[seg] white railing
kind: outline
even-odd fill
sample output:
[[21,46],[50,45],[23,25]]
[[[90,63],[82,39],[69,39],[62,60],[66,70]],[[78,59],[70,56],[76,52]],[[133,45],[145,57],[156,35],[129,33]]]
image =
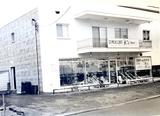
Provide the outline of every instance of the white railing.
[[152,41],[150,40],[142,40],[140,41],[139,42],[139,47],[142,48],[152,48]]
[[105,39],[99,40],[101,41],[96,40],[92,40],[92,38],[88,38],[88,39],[81,40],[77,42],[78,46],[78,49],[94,48],[125,48],[123,49],[128,48],[126,49],[133,48],[137,48],[137,49],[141,48],[145,49],[152,48],[152,41],[150,40],[144,40],[128,39],[109,39],[107,42]]

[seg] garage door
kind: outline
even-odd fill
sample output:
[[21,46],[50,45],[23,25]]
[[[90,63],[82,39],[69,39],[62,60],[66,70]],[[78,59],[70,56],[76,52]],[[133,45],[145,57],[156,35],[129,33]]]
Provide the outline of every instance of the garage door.
[[0,72],[0,91],[6,91],[8,87],[7,86],[8,82],[9,84],[9,75],[8,71],[4,72]]

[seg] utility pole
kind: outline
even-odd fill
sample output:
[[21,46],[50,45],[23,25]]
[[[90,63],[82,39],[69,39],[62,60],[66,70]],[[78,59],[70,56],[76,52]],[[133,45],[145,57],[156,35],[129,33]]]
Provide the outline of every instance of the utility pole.
[[35,37],[36,51],[36,60],[37,70],[37,74],[38,88],[38,94],[40,94],[40,78],[39,75],[40,77],[39,70],[39,56],[38,51],[39,53],[38,48],[38,39],[37,41],[38,37],[37,39],[37,34],[39,31],[39,27],[38,22],[34,19],[32,19],[32,25],[34,26],[35,32]]
[[3,116],[7,116],[5,114],[6,108],[5,104],[6,106],[5,101],[5,96],[3,92],[2,97],[3,101],[2,99],[3,103]]

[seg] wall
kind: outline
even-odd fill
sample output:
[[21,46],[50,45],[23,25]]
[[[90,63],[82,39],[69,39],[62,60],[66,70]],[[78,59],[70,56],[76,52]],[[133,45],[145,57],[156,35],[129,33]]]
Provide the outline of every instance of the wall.
[[[107,38],[110,39],[115,39],[114,27],[115,28],[128,28],[128,38],[131,39],[142,40],[142,36],[143,37],[141,33],[142,33],[141,29],[139,29],[139,25],[132,24],[118,23],[110,23],[102,21],[90,20],[78,20],[80,19],[76,20],[76,27],[78,27],[78,29],[76,29],[75,35],[80,35],[78,36],[77,36],[77,40],[81,40],[89,38],[92,38],[92,26],[103,27],[107,27]],[[84,31],[81,30],[86,30]]]
[[[114,38],[114,28],[117,24],[115,23],[110,24],[105,22],[88,20],[75,20],[75,16],[81,11],[84,11],[88,9],[91,10],[95,11],[104,12],[116,13],[124,15],[131,15],[131,14],[138,17],[153,18],[157,18],[156,14],[149,13],[142,11],[134,10],[130,10],[122,8],[118,8],[114,5],[108,4],[109,1],[100,0],[104,2],[102,2],[94,1],[94,2],[83,0],[85,1],[77,1],[71,0],[71,2],[66,1],[62,1],[58,4],[54,4],[50,1],[48,2],[44,2],[42,6],[41,4],[39,8],[40,20],[39,19],[41,31],[40,29],[40,41],[41,45],[42,63],[43,85],[44,92],[51,92],[55,88],[59,88],[60,86],[59,71],[59,58],[68,58],[79,57],[77,53],[77,40],[87,39],[92,37],[92,30],[91,26],[95,25],[100,26],[107,26],[108,28],[108,37],[110,38]],[[70,38],[69,38],[65,40],[60,40],[56,38],[56,23],[65,23],[69,24],[69,29]],[[131,24],[130,25],[126,24],[118,24],[118,27],[119,26],[128,27],[129,29],[129,38],[138,39],[142,39],[142,31],[145,27]],[[56,10],[60,10],[60,14],[56,14],[55,12]],[[150,27],[146,26],[145,29],[150,29]]]
[[[30,81],[33,85],[37,85],[37,72],[36,55],[35,40],[34,27],[31,22],[33,18],[37,20],[38,20],[38,14],[37,9],[35,9],[29,12],[30,13],[25,14],[17,19],[6,25],[0,29],[0,71],[7,70],[11,71],[10,70],[11,67],[15,67],[16,73],[16,77],[17,93],[20,93],[21,91],[21,82]],[[41,57],[40,53],[40,49],[39,38],[38,38],[39,64],[41,64],[41,62],[40,57]],[[13,43],[12,44],[11,33],[14,32],[15,36],[15,42]],[[41,71],[41,65],[39,65],[41,86],[41,90],[42,90]],[[10,74],[11,86],[12,90],[13,88],[13,76],[12,78]]]
[[152,56],[152,65],[160,65],[160,59],[159,61],[160,57],[160,53],[159,55],[160,51],[160,32],[159,34],[160,26],[160,18],[159,20],[152,22],[150,26],[151,31],[149,32],[151,33],[150,36],[150,37],[152,41],[152,51],[147,53],[143,53],[143,55],[148,56]]

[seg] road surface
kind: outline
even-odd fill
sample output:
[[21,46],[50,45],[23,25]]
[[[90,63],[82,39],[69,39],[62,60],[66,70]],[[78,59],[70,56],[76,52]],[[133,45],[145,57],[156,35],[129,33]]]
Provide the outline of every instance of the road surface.
[[157,98],[151,99],[150,99],[137,102],[130,103],[119,106],[117,106],[110,108],[103,109],[89,112],[82,113],[75,115],[72,116],[160,116],[160,97]]

